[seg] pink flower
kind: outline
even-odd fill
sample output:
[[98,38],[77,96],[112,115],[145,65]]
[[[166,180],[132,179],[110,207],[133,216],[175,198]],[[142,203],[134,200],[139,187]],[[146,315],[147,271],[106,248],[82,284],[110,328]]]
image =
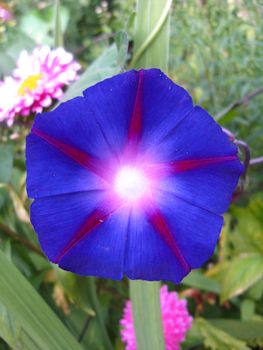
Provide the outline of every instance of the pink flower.
[[[17,67],[14,71],[12,77],[8,77],[4,81],[0,83],[1,94],[0,111],[0,122],[4,120],[11,126],[16,115],[27,116],[31,113],[42,112],[43,108],[49,107],[52,103],[54,99],[60,99],[63,95],[63,87],[67,85],[78,78],[77,73],[81,66],[73,59],[73,54],[66,52],[62,47],[52,50],[47,46],[35,48],[31,54],[24,50],[20,55],[17,62]],[[2,96],[8,97],[8,104],[4,102]]]
[[[166,350],[180,350],[180,343],[184,341],[186,333],[192,326],[192,318],[188,313],[186,300],[179,299],[177,293],[168,291],[168,287],[165,285],[160,288],[160,294],[162,314],[162,318]],[[136,343],[135,332],[132,319],[132,306],[131,301],[127,301],[124,310],[123,317],[120,322],[121,326],[123,327],[121,331],[121,337],[126,345],[126,350],[136,350]]]
[[16,114],[16,108],[22,103],[21,98],[17,93],[17,92],[19,88],[19,82],[14,79],[15,78],[9,77],[5,77],[4,81],[0,82],[0,123],[4,121],[6,122],[8,126],[12,126],[14,118]]
[[2,4],[0,6],[0,20],[4,21],[2,22],[7,22],[11,20],[12,20],[12,16],[11,13],[8,8],[8,5]]

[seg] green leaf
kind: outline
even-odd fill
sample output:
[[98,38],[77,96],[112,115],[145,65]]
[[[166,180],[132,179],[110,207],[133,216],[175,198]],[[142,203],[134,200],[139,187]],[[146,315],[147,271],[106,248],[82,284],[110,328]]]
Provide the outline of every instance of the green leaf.
[[12,171],[13,163],[13,149],[12,145],[8,144],[0,144],[0,183],[6,183],[10,181]]
[[211,278],[207,277],[203,274],[202,274],[200,270],[193,270],[189,275],[184,278],[182,282],[184,285],[200,289],[201,290],[207,291],[219,294],[220,292],[220,287],[219,283],[215,280]]
[[96,332],[100,342],[105,349],[112,349],[112,345],[108,336],[99,302],[96,291],[95,279],[91,277],[86,277],[75,275],[75,274],[57,269],[58,276],[61,283],[67,296],[92,319],[89,326],[92,326],[94,331]]
[[[56,6],[50,6],[40,11],[37,9],[33,9],[27,12],[27,15],[22,17],[19,28],[21,32],[25,33],[32,40],[39,44],[53,46],[54,44],[54,18],[56,18]],[[69,15],[68,11],[66,7],[60,6],[59,9],[60,33],[61,36],[65,31],[69,19]]]
[[38,349],[43,350],[51,349],[62,350],[81,350],[82,348],[78,342],[74,338],[35,290],[12,263],[8,261],[4,254],[0,250],[0,302],[8,311],[16,321],[18,325],[22,327],[24,332],[31,336],[32,347],[25,347],[25,349],[32,350]]
[[13,349],[26,349],[28,350],[39,349],[38,344],[31,338],[30,334],[25,331],[22,326],[16,319],[4,306],[0,304],[0,337]]
[[255,312],[255,305],[256,307],[255,301],[254,301],[250,299],[246,299],[242,301],[240,310],[241,312],[241,319],[244,320],[250,320],[254,314]]
[[20,220],[24,222],[29,223],[30,221],[29,215],[24,206],[19,196],[16,192],[12,185],[8,184],[1,184],[0,182],[0,188],[6,188],[10,197],[12,201],[15,212],[17,216]]
[[219,328],[225,332],[241,340],[249,342],[257,340],[263,340],[263,321],[251,320],[246,320],[224,319],[214,319],[208,321],[214,326]]
[[91,301],[89,297],[90,291],[90,287],[87,278],[62,270],[58,268],[57,270],[58,279],[62,285],[65,293],[69,298],[69,299],[74,301],[74,303],[89,315],[94,317],[95,313],[92,307]]
[[230,122],[231,121],[235,118],[238,114],[236,110],[231,110],[231,111],[225,114],[224,115],[224,111],[223,111],[219,113],[215,117],[216,121],[221,125],[223,125]]
[[263,279],[260,280],[250,288],[248,292],[248,296],[252,299],[256,301],[261,299],[263,295]]
[[259,254],[250,254],[252,255],[241,256],[234,259],[229,263],[228,269],[226,269],[224,277],[222,283],[221,300],[224,301],[234,296],[241,294],[258,281],[263,277],[263,255]]
[[128,40],[128,36],[126,32],[124,31],[119,31],[115,36],[115,40],[117,47],[118,51],[117,64],[123,69],[127,59],[128,49],[128,45],[129,41]]
[[21,338],[21,330],[22,330],[21,326],[17,324],[16,320],[9,314],[7,310],[4,306],[0,304],[0,337],[5,340],[6,343],[11,347],[16,349],[17,348],[25,348],[25,345]]
[[150,282],[138,280],[134,281],[130,280],[130,293],[132,304],[132,316],[136,331],[136,337],[137,349],[148,350],[156,349],[160,350],[165,349],[162,327],[160,304],[160,282]]
[[251,350],[246,346],[245,342],[239,340],[231,336],[227,333],[216,327],[209,322],[201,318],[195,320],[193,328],[194,328],[194,331],[200,333],[204,340],[205,347],[212,350]]
[[66,101],[74,97],[82,95],[82,91],[91,86],[102,80],[112,76],[120,72],[120,68],[117,63],[118,57],[118,51],[116,45],[112,45],[104,51],[102,55],[91,64],[85,72],[81,75],[80,79],[70,86],[64,96],[63,101]]
[[234,248],[235,255],[239,255],[243,253],[247,253],[258,254],[263,255],[263,202],[262,195],[258,194],[251,199],[249,205],[246,207],[238,207],[236,206],[231,209],[233,216],[237,219],[237,223],[233,231],[229,233],[229,238]]
[[0,56],[0,63],[1,61],[0,70],[0,74],[4,75],[8,75],[12,73],[13,70],[16,66],[16,62],[19,55],[22,50],[29,50],[31,51],[35,46],[36,45],[34,40],[21,31],[19,30],[14,30],[14,32],[12,36],[8,41],[8,45],[6,45],[1,49]]

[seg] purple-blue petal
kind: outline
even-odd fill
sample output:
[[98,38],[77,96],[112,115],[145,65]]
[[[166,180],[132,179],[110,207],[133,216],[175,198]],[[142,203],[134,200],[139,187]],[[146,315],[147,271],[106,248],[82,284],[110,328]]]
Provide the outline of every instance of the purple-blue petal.
[[94,115],[92,108],[83,97],[77,97],[61,104],[53,110],[36,116],[32,129],[36,129],[48,135],[82,151],[90,155],[99,159],[104,159],[112,156],[112,151],[109,147],[102,131],[99,127]]
[[31,206],[30,215],[31,213],[31,221],[35,230],[38,234],[39,241],[43,250],[50,260],[54,262],[57,256],[59,255],[66,245],[74,236],[86,219],[99,204],[105,196],[103,191],[93,192],[79,192],[48,197],[39,198],[35,200]]
[[149,148],[154,148],[168,135],[174,135],[174,131],[183,119],[192,111],[193,107],[192,99],[186,90],[176,84],[161,71],[158,69],[150,69],[146,70],[143,70],[143,84],[142,91],[143,95],[142,102],[143,128],[141,151],[146,152],[144,151]]
[[74,192],[100,190],[107,188],[107,184],[98,176],[84,168],[75,161],[56,148],[37,136],[31,133],[27,138],[26,156],[27,176],[27,193],[30,198],[36,198],[56,195]]
[[129,71],[105,80],[87,89],[83,93],[85,100],[91,112],[91,116],[96,122],[96,128],[101,130],[105,138],[105,139],[113,153],[118,156],[123,150],[127,141],[128,132],[136,98],[137,91],[139,80],[139,72],[134,70]]
[[129,219],[128,208],[121,208],[115,212],[104,222],[92,231],[63,257],[59,263],[59,266],[64,269],[74,272],[81,275],[97,276],[98,277],[115,279],[120,280],[123,276],[124,262],[126,254],[126,247]]
[[96,192],[82,192],[36,199],[31,207],[31,221],[37,233],[42,249],[50,260],[59,264],[61,268],[83,275],[94,275],[107,278],[119,279],[123,277],[123,270],[125,247],[127,236],[128,219],[129,217],[128,208],[121,208],[116,211],[92,230],[84,235],[81,240],[70,249],[57,262],[57,257],[61,254],[68,243],[72,240],[83,224],[96,208],[100,207],[105,201],[105,193],[101,191]]
[[[103,81],[83,91],[84,97],[78,97],[62,104],[54,110],[37,116],[30,134],[27,139],[26,153],[27,171],[27,190],[30,198],[36,198],[31,208],[31,219],[42,247],[48,258],[64,269],[80,274],[120,279],[124,274],[132,279],[158,280],[163,279],[178,283],[193,268],[200,267],[213,253],[223,222],[222,214],[228,207],[233,192],[243,168],[237,157],[237,148],[227,137],[209,114],[199,107],[193,107],[191,96],[182,88],[175,84],[158,69],[137,71],[133,70]],[[164,169],[169,169],[165,176],[153,181],[153,198],[149,208],[135,205],[132,209],[117,197],[114,188],[115,175],[119,165],[132,160],[134,156],[138,156],[137,160],[149,162],[149,170],[164,165]]]
[[172,281],[175,283],[179,283],[184,276],[189,272],[183,268],[171,249],[149,221],[144,211],[138,208],[131,211],[126,247],[124,270],[124,274],[130,279],[155,280],[163,280]]
[[[213,163],[190,170],[175,173],[158,183],[159,188],[172,193],[183,199],[187,200],[194,205],[199,206],[219,214],[223,214],[227,209],[230,203],[233,192],[237,184],[240,175],[243,171],[243,167],[237,157],[237,147],[228,138],[221,128],[206,111],[199,107],[195,107],[192,113],[187,116],[178,126],[174,131],[174,135],[170,135],[154,148],[155,158],[163,162],[186,160],[218,159],[223,161]],[[232,160],[228,160],[229,156],[233,156]]]
[[152,148],[146,145],[146,149],[150,152],[154,153],[155,160],[163,162],[179,160],[195,159],[199,159],[213,157],[228,156],[237,154],[237,148],[234,144],[222,130],[222,129],[206,111],[199,106],[195,106],[189,114],[179,123],[176,126],[172,132],[167,134],[160,142],[155,142]]
[[215,214],[207,210],[194,205],[172,194],[160,191],[158,195],[157,194],[158,200],[157,201],[160,209],[172,233],[179,250],[184,258],[191,268],[198,268],[210,258],[214,251],[223,223],[223,217]]

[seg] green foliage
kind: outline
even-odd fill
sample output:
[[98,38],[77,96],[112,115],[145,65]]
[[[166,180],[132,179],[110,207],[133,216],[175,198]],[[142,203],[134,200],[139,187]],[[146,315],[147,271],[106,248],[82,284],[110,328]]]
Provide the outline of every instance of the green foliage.
[[78,276],[68,272],[58,270],[59,279],[64,289],[65,293],[69,299],[82,310],[84,311],[90,321],[92,328],[89,329],[87,336],[89,336],[91,331],[96,332],[96,337],[97,341],[94,342],[93,336],[91,342],[88,342],[89,348],[92,346],[95,349],[112,349],[112,345],[108,336],[107,331],[105,327],[105,320],[99,305],[99,302],[97,298],[96,291],[95,279],[91,277],[87,278],[80,276]]
[[200,334],[204,340],[204,344],[206,348],[213,350],[249,350],[249,349],[244,342],[236,339],[225,332],[214,326],[207,321],[199,317],[195,322],[194,327],[194,331]]
[[220,269],[223,271],[221,297],[222,301],[243,293],[250,287],[263,278],[263,202],[262,197],[258,194],[256,197],[251,199],[249,206],[244,208],[232,207],[232,216],[238,220],[231,230],[231,222],[229,222],[224,232],[224,244],[222,247],[222,255],[224,258],[219,265]]
[[128,37],[127,33],[123,31],[119,31],[115,36],[115,40],[117,47],[118,51],[117,64],[122,68],[120,69],[124,69],[125,64],[127,60],[128,50],[128,43],[129,45]]
[[191,273],[184,278],[182,283],[187,286],[197,288],[201,290],[215,293],[219,293],[220,289],[220,284],[215,280],[211,278],[207,277],[199,270],[192,270]]
[[241,340],[248,342],[249,344],[256,343],[260,344],[263,340],[263,331],[262,333],[263,325],[263,320],[241,320],[243,321],[232,319],[212,319],[208,321],[214,326],[220,329],[234,337]]
[[257,254],[251,254],[253,255],[241,256],[231,260],[231,263],[227,266],[224,279],[223,278],[221,297],[223,301],[237,295],[241,294],[255,283],[260,280],[263,276],[263,255]]
[[79,80],[74,83],[70,87],[67,91],[63,99],[64,102],[69,99],[83,94],[81,92],[90,86],[95,84],[101,80],[111,76],[118,73],[121,68],[118,64],[118,53],[116,45],[112,45],[103,52],[101,56],[94,61],[82,75]]
[[[263,47],[262,43],[263,23],[260,19],[262,15],[262,7],[259,1],[229,1],[225,0],[219,1],[209,0],[205,1],[191,0],[189,1],[175,1],[171,21],[170,71],[175,81],[184,86],[193,94],[195,103],[203,105],[214,116],[218,115],[228,106],[242,97],[262,86],[262,67]],[[239,138],[247,142],[251,148],[253,157],[262,156],[263,132],[263,98],[259,96],[228,113],[225,118],[220,120],[221,125],[229,129]],[[262,169],[251,169],[249,191],[255,191],[262,186],[263,174]]]
[[[119,333],[119,321],[124,303],[128,296],[127,281],[118,282],[107,280],[80,277],[57,269],[41,254],[35,234],[29,222],[29,210],[30,202],[27,198],[25,188],[24,142],[32,120],[21,120],[10,129],[0,126],[0,339],[0,349],[87,349],[94,350],[123,349]],[[226,127],[249,144],[253,157],[263,156],[263,103],[260,95],[250,100],[245,100],[235,109],[230,108],[237,100],[262,86],[263,29],[262,8],[258,1],[236,1],[191,0],[173,2],[170,20],[171,38],[169,61],[169,74],[174,80],[188,89],[194,97],[195,103],[201,104]],[[9,75],[15,66],[18,55],[24,49],[31,50],[38,44],[54,45],[55,36],[57,45],[64,41],[65,48],[74,54],[83,67],[81,78],[67,89],[63,101],[82,94],[83,90],[101,80],[133,66],[140,67],[158,66],[167,71],[170,1],[141,0],[136,9],[134,0],[82,0],[76,3],[69,0],[55,1],[24,0],[12,2],[15,18],[14,24],[6,27],[0,38],[0,76]],[[169,285],[188,298],[189,309],[195,317],[194,326],[187,337],[183,349],[225,349],[238,350],[257,349],[263,346],[263,201],[262,189],[263,179],[262,165],[250,167],[248,189],[241,199],[233,204],[225,218],[225,224],[218,246],[212,259],[201,269],[191,272],[180,286]],[[137,322],[149,323],[158,307],[154,302],[158,289],[146,292],[140,289],[140,283],[135,282],[132,293],[138,300]],[[154,349],[160,339],[157,329],[150,334],[150,327],[142,330],[153,343],[150,347]],[[141,313],[140,302],[145,304],[149,311]]]
[[13,148],[11,144],[0,144],[0,162],[1,166],[0,171],[0,183],[6,183],[10,181],[12,171],[13,163]]
[[[0,293],[0,302],[8,311],[7,315],[5,310],[2,316],[2,323],[4,319],[7,321],[3,334],[6,341],[10,341],[11,346],[18,341],[22,341],[22,348],[27,349],[59,349],[63,350],[70,349],[81,349],[81,347],[57,317],[29,283],[15,267],[5,256],[1,251],[0,253],[0,282],[1,286]],[[25,337],[20,338],[21,333],[26,333]],[[14,324],[11,320],[15,320]],[[8,315],[10,311],[11,316]],[[27,342],[23,344],[24,340]]]

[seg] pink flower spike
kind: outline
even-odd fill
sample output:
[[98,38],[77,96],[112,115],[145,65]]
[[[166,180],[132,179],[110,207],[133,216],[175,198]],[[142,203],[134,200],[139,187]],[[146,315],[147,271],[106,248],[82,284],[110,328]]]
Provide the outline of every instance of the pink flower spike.
[[[169,292],[168,288],[165,284],[160,290],[161,307],[163,328],[164,331],[165,345],[166,350],[180,350],[180,343],[184,341],[187,331],[191,328],[192,324],[192,318],[189,313],[187,309],[187,302],[183,299],[179,299],[177,292]],[[121,333],[121,337],[125,345],[125,350],[136,350],[136,342],[135,331],[132,318],[132,306],[131,301],[127,301],[124,308],[123,317],[120,321],[120,325],[122,326]]]

